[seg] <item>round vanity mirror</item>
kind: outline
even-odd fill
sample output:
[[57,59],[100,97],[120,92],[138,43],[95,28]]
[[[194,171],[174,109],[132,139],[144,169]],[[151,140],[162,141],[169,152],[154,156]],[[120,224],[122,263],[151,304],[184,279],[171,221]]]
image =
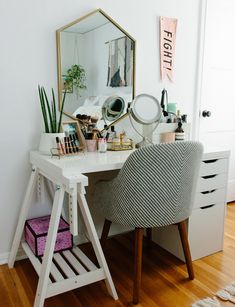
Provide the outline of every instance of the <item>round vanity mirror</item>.
[[[152,134],[153,132],[157,127],[159,123],[161,116],[162,113],[160,104],[158,100],[154,97],[148,94],[141,94],[137,96],[136,97],[130,105],[129,108],[129,115],[130,121],[134,129],[143,139],[140,143],[135,146],[137,147],[141,147],[152,143],[151,138],[152,140]],[[141,132],[135,127],[133,120],[139,124],[141,124],[147,126],[149,125],[150,128],[147,134],[145,133],[143,128]]]
[[141,124],[148,125],[152,124],[160,120],[161,114],[161,108],[159,103],[157,99],[154,97],[150,95],[146,94],[140,94],[135,98],[130,106],[130,112],[135,121]]
[[111,96],[105,101],[103,106],[102,108],[102,112],[103,118],[107,125],[110,122],[112,122],[118,119],[123,112],[125,107],[125,102],[123,98],[119,96]]

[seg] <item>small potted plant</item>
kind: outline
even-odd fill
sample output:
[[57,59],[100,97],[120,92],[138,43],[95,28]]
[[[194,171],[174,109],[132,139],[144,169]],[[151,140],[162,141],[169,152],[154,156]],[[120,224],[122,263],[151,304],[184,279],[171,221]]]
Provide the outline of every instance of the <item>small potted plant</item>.
[[61,129],[62,117],[65,99],[66,95],[66,90],[63,96],[62,106],[59,115],[59,120],[57,120],[57,114],[55,98],[54,90],[52,88],[52,100],[50,104],[45,90],[44,87],[38,86],[38,89],[39,97],[43,119],[44,123],[45,131],[41,136],[39,148],[39,151],[49,154],[51,153],[51,148],[55,147],[56,137],[60,138],[64,137],[64,133],[61,133]]
[[85,69],[80,65],[76,64],[73,64],[67,71],[66,75],[64,76],[65,78],[64,85],[65,89],[70,89],[74,86],[77,91],[78,94],[80,90],[85,89],[86,89],[85,81],[86,79]]

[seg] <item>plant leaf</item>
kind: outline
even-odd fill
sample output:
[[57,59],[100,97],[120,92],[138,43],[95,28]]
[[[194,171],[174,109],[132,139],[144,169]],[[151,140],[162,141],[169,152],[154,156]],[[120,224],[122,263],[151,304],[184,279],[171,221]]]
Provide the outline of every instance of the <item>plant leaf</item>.
[[66,88],[63,96],[62,106],[61,107],[59,120],[57,133],[58,132],[59,134],[61,127],[62,118],[64,106],[66,95]]
[[52,117],[51,110],[47,96],[46,92],[44,88],[45,87],[42,87],[42,91],[43,91],[46,102],[46,104],[48,112],[50,122],[51,132],[51,133],[55,133],[56,131],[54,130]]
[[45,102],[44,100],[42,88],[38,85],[39,99],[40,99],[41,109],[43,117],[45,129],[45,133],[49,133],[49,128],[48,123],[47,114],[45,106]]
[[57,120],[56,109],[56,105],[54,91],[52,87],[52,104],[51,102],[52,106],[52,114],[53,122],[54,130],[56,133],[57,129]]

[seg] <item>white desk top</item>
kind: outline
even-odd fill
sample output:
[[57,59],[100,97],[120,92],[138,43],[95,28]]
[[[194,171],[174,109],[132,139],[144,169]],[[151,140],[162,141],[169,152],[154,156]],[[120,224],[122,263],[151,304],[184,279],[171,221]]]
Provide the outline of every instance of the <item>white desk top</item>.
[[[78,155],[74,156],[63,157],[59,158],[41,154],[40,152],[34,151],[30,153],[30,162],[41,170],[44,174],[48,174],[47,178],[51,177],[61,179],[63,177],[71,182],[80,182],[86,176],[82,176],[82,174],[120,169],[128,157],[128,156],[134,151],[130,150],[126,151],[108,151],[105,153],[91,152],[79,153]],[[87,184],[84,182],[85,186]]]
[[[40,170],[46,174],[50,174],[54,178],[59,178],[63,177],[67,181],[75,183],[76,182],[81,182],[82,177],[84,181],[86,177],[82,175],[88,173],[113,170],[120,169],[128,157],[133,151],[108,151],[105,153],[91,152],[79,153],[78,155],[74,156],[63,157],[59,158],[41,154],[40,152],[34,151],[30,153],[30,161],[33,165],[38,166]],[[215,148],[205,148],[203,158],[205,160],[221,158],[225,158],[229,156],[229,151],[223,149]]]

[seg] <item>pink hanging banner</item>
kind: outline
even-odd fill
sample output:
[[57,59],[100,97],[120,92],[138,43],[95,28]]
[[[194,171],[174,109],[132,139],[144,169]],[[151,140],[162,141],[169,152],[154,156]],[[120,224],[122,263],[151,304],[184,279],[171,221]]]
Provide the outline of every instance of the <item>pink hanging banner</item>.
[[167,75],[172,82],[173,80],[173,68],[175,51],[176,35],[177,23],[177,19],[164,17],[160,17],[160,61],[161,77],[162,81]]

